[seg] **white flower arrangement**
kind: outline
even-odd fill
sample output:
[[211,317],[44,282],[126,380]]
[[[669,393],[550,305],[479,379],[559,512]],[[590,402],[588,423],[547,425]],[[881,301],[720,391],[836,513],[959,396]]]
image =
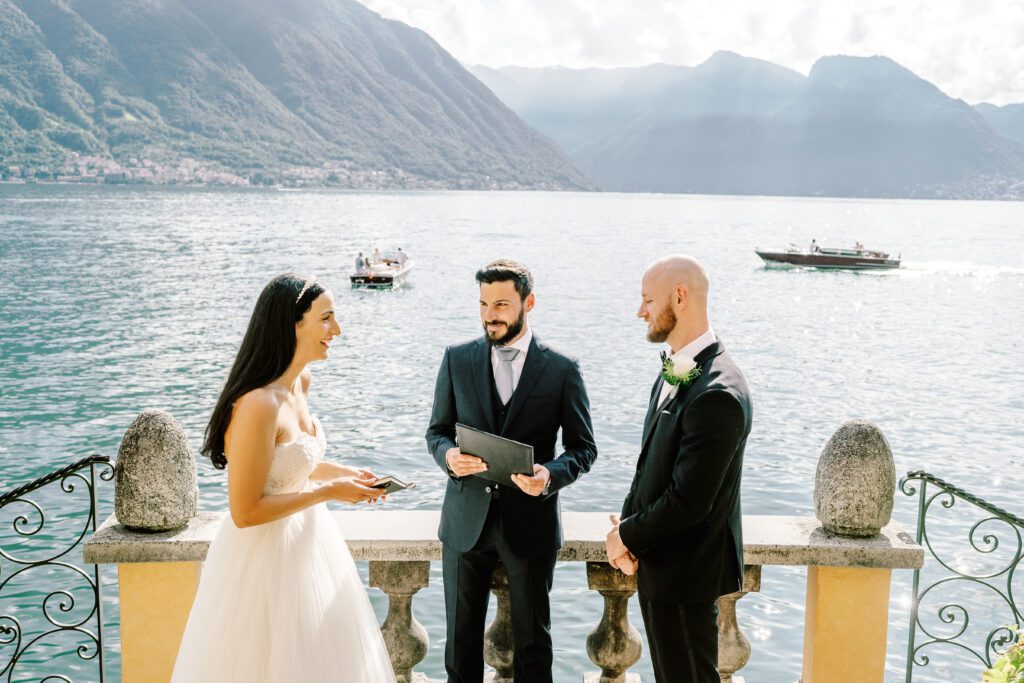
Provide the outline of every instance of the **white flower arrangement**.
[[692,358],[683,358],[676,361],[671,358],[663,351],[662,355],[662,369],[661,376],[667,384],[671,385],[670,397],[674,397],[680,388],[689,385],[701,374],[701,370]]

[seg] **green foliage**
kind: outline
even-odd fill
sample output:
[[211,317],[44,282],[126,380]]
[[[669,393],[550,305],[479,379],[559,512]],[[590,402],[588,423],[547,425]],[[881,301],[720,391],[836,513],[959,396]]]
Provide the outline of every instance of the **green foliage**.
[[1024,682],[1024,631],[1017,625],[1009,627],[1016,639],[1015,644],[1010,647],[1005,654],[996,661],[991,669],[986,670],[983,674],[982,683],[1019,683]]
[[44,112],[37,108],[19,103],[14,103],[10,105],[8,110],[11,116],[20,127],[27,131],[32,131],[41,127],[45,120]]
[[50,130],[46,132],[47,137],[56,144],[64,148],[84,154],[100,151],[100,149],[93,137],[87,133],[79,129],[60,129],[56,130]]

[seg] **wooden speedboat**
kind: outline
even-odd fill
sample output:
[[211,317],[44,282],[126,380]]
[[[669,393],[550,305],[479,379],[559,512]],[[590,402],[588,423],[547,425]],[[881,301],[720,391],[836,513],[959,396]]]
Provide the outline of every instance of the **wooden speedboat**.
[[782,251],[755,250],[756,254],[763,259],[767,267],[805,267],[821,269],[860,270],[873,270],[896,269],[900,267],[901,261],[900,256],[891,258],[889,253],[874,250],[821,247],[813,251],[809,251],[792,248]]
[[350,275],[351,286],[355,288],[378,289],[395,289],[401,286],[405,282],[409,272],[414,266],[414,260],[406,260],[403,265],[393,259],[387,259],[374,264],[367,270],[360,272],[356,272]]

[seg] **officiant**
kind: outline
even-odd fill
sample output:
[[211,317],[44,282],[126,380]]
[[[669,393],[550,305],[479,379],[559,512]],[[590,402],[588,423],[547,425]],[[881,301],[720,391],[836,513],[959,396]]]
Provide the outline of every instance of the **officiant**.
[[[426,438],[428,449],[448,479],[440,522],[447,629],[445,663],[449,683],[479,683],[483,678],[484,631],[492,572],[500,560],[508,574],[514,650],[514,680],[518,683],[552,682],[552,647],[549,597],[556,557],[562,538],[558,493],[589,470],[597,455],[586,390],[578,361],[546,345],[530,328],[527,317],[536,304],[532,275],[524,265],[508,259],[493,262],[476,272],[483,337],[446,348],[437,377],[432,412]],[[534,447],[534,474],[513,476],[506,485],[475,476],[487,470],[483,459],[461,452],[455,440],[456,422]],[[559,429],[562,433],[562,453],[556,451]]]

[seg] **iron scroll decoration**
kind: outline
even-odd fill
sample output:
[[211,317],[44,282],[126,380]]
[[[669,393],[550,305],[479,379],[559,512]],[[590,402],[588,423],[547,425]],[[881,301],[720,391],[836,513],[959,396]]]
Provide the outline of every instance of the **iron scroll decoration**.
[[[1015,636],[1009,625],[1024,624],[1023,607],[1017,600],[1014,584],[1024,556],[1024,519],[924,471],[912,471],[899,482],[900,489],[906,496],[918,496],[917,543],[923,546],[943,577],[923,588],[921,584],[921,570],[915,570],[913,580],[913,597],[907,654],[906,683],[911,683],[915,667],[927,667],[931,662],[930,651],[947,647],[960,654],[975,657],[980,667],[992,667],[992,661],[1014,643]],[[972,571],[947,560],[944,552],[936,548],[928,533],[929,513],[953,509],[959,500],[967,504],[967,511],[982,518],[968,527],[967,536],[970,554],[991,556],[1002,547],[1007,558],[984,570]],[[967,605],[941,599],[942,590],[966,585],[988,596],[1006,610],[1002,620],[987,610],[984,614],[984,628],[989,628],[980,651],[964,641],[972,617]],[[951,626],[949,634],[938,634],[922,621],[921,604],[926,598],[939,599],[940,605],[934,614],[942,625]]]
[[[70,541],[45,548],[45,556],[37,557],[39,548],[0,547],[0,598],[15,580],[46,572],[56,572],[64,576],[70,575],[70,584],[51,590],[41,600],[38,618],[34,620],[42,632],[27,628],[23,619],[8,612],[0,616],[0,681],[12,683],[19,666],[31,658],[25,656],[35,648],[61,637],[73,636],[84,643],[77,646],[74,652],[80,662],[95,662],[96,674],[91,680],[105,681],[103,625],[102,587],[98,565],[92,565],[91,571],[72,562],[69,556],[97,526],[97,482],[113,480],[114,471],[107,456],[92,455],[0,496],[0,512],[8,509],[16,514],[11,525],[16,540],[27,541],[37,536],[44,539],[48,520],[42,505],[27,497],[52,484],[58,484],[61,495],[72,494],[83,485],[88,499],[86,514],[68,514],[66,508],[50,519],[73,523]],[[62,674],[48,674],[38,680],[42,683],[71,683],[72,679]],[[76,592],[90,596],[92,603],[79,607]]]

